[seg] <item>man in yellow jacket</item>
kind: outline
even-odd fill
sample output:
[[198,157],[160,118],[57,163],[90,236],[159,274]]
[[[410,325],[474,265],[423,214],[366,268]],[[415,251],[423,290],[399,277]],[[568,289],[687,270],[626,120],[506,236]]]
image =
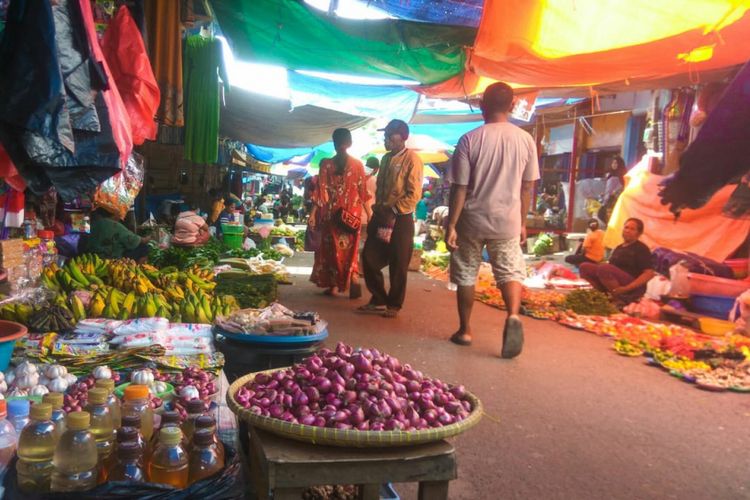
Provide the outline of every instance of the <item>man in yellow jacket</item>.
[[[377,314],[392,318],[397,316],[404,302],[406,291],[408,268],[412,253],[414,232],[413,214],[421,197],[423,180],[423,164],[416,152],[407,148],[405,143],[409,135],[409,126],[401,120],[391,120],[384,130],[385,148],[389,151],[383,156],[378,174],[375,202],[373,206],[373,219],[368,225],[368,233],[362,256],[365,281],[372,297],[369,303],[357,309],[360,313]],[[386,292],[382,268],[389,266],[390,290]]]

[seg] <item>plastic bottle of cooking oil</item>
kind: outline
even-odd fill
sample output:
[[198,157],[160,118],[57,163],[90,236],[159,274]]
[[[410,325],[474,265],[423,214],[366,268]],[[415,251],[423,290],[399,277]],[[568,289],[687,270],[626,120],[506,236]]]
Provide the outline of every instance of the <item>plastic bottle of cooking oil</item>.
[[215,420],[212,416],[208,415],[201,415],[195,419],[194,424],[195,433],[196,432],[202,429],[208,429],[211,433],[214,441],[221,456],[223,461],[225,454],[225,452],[223,444],[219,438],[216,431],[216,424]]
[[[175,427],[181,430],[180,423],[180,414],[176,411],[166,411],[161,415],[161,419],[160,430],[168,427]],[[181,444],[185,450],[189,450],[190,444],[184,432]],[[155,434],[153,441],[158,441],[158,436]]]
[[51,405],[52,409],[51,419],[55,426],[55,443],[57,443],[65,430],[65,419],[66,415],[63,409],[64,397],[62,393],[51,392],[44,395],[42,401]]
[[99,477],[98,482],[103,483],[107,479],[106,475],[108,470],[107,466],[110,462],[113,450],[114,438],[114,432],[111,412],[107,401],[108,397],[108,393],[106,389],[102,388],[93,388],[88,393],[88,402],[85,409],[90,415],[90,430],[96,439],[97,445]]
[[146,442],[141,431],[141,418],[137,415],[126,415],[122,417],[122,428],[134,428],[137,434],[137,441],[141,447],[144,458],[148,456],[150,453],[151,448],[150,444]]
[[114,393],[115,382],[111,379],[98,379],[95,384],[95,388],[102,388],[108,391],[107,403],[110,409],[111,415],[112,413],[113,427],[116,429],[121,426],[121,405],[119,400]]
[[8,420],[15,428],[17,435],[20,435],[23,429],[29,422],[30,402],[27,400],[20,399],[18,400],[12,400],[7,403]]
[[79,411],[68,414],[66,421],[66,430],[61,437],[55,450],[53,462],[54,468],[52,475],[51,488],[52,492],[65,492],[84,491],[94,488],[97,482],[97,465],[98,459],[96,439],[89,429],[90,423],[90,416],[88,412]]
[[166,484],[181,489],[187,487],[189,475],[188,466],[188,455],[180,443],[182,439],[182,432],[177,427],[168,427],[161,430],[159,434],[159,441],[148,462],[148,477],[150,482]]
[[7,420],[7,402],[4,400],[0,400],[0,474],[6,468],[16,451],[17,446],[18,436],[11,422]]
[[192,440],[192,435],[194,431],[194,420],[203,414],[205,409],[204,404],[201,400],[195,399],[187,402],[186,406],[187,416],[186,420],[182,423],[182,430],[189,442]]
[[141,460],[141,450],[137,442],[133,441],[120,443],[117,450],[117,459],[108,476],[109,481],[128,481],[141,482],[145,481],[145,476]]
[[190,451],[189,464],[189,483],[191,484],[204,478],[211,476],[223,468],[224,464],[224,459],[223,454],[219,451],[214,439],[213,432],[209,429],[197,429],[194,434],[193,441],[193,445]]
[[19,438],[18,450],[17,473],[19,487],[23,492],[31,493],[48,492],[50,488],[50,480],[52,472],[52,462],[55,449],[54,424],[51,420],[52,406],[46,403],[37,403],[31,409],[31,422],[23,429]]
[[124,401],[122,407],[122,416],[135,415],[139,416],[141,420],[140,430],[147,443],[153,434],[154,421],[153,418],[153,413],[148,400],[149,390],[147,386],[143,385],[130,385],[124,389]]

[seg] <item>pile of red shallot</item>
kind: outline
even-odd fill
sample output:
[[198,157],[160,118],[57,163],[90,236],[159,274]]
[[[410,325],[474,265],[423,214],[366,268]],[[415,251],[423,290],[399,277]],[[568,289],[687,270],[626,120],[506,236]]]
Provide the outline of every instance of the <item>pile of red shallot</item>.
[[463,386],[453,386],[436,379],[431,379],[406,364],[402,366],[398,360],[375,349],[356,349],[339,342],[334,351],[324,348],[293,367],[271,374],[258,374],[253,381],[240,388],[235,395],[236,402],[256,414],[310,426],[379,431],[411,431],[445,426],[464,420],[472,409]]

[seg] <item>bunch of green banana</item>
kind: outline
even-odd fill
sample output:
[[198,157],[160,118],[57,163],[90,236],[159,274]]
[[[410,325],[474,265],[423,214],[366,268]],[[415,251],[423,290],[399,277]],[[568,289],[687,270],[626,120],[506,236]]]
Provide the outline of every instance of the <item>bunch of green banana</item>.
[[71,330],[74,328],[74,317],[72,312],[66,307],[58,305],[49,305],[51,306],[36,310],[30,315],[28,323],[32,330],[40,333],[49,332],[53,332]]

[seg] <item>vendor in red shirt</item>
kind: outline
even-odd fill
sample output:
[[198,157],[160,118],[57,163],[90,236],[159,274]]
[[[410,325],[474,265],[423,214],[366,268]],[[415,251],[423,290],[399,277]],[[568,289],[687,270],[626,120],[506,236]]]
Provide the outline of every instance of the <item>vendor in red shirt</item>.
[[596,289],[603,292],[611,294],[617,301],[625,304],[639,300],[644,295],[648,281],[656,275],[653,269],[651,253],[648,247],[639,240],[644,231],[644,223],[640,219],[630,218],[624,223],[622,235],[624,242],[613,250],[608,263],[581,263],[580,268],[580,275]]

